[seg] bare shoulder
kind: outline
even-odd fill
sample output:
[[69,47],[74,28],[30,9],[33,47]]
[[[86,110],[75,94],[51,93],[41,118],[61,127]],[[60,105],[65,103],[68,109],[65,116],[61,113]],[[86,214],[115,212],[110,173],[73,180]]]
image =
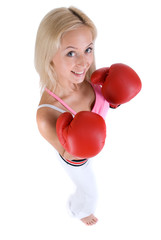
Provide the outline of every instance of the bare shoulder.
[[[60,115],[60,113],[50,108],[46,107],[42,107],[37,110],[36,117],[38,128],[40,132],[41,135],[48,141],[52,144],[53,144],[53,140],[56,139],[56,123],[57,119]],[[39,105],[47,103],[50,104],[52,103],[47,98],[45,94],[43,94],[40,101]]]
[[60,113],[53,110],[54,109],[46,108],[45,107],[37,110],[37,114],[36,119],[37,117],[37,123],[40,134],[62,155],[63,155],[64,151],[64,149],[60,143],[57,136],[56,129],[56,125],[57,119],[60,115]]
[[56,127],[56,121],[57,119],[54,113],[53,112],[55,111],[50,111],[53,109],[49,109],[44,107],[45,108],[41,108],[37,110],[36,118],[37,122],[38,128],[42,136],[43,134],[44,138],[46,134],[49,130],[51,130],[55,131],[54,130]]

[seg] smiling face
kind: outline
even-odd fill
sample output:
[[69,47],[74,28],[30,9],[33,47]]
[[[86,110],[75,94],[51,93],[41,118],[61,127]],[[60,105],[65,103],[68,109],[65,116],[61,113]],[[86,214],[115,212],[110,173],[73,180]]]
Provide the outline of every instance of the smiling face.
[[82,26],[77,29],[73,30],[70,31],[64,34],[61,41],[60,47],[57,52],[53,58],[53,63],[54,69],[56,73],[58,82],[63,86],[66,86],[72,84],[77,84],[83,82],[85,78],[85,76],[87,72],[94,60],[93,50],[94,46],[92,36],[92,34],[89,28],[85,26]]

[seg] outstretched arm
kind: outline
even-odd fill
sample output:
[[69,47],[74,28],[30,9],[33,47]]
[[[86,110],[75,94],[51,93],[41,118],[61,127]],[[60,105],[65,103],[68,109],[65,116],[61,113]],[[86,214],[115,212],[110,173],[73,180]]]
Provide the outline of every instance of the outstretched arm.
[[60,114],[56,114],[53,110],[45,108],[41,108],[37,110],[37,113],[36,118],[39,131],[42,136],[53,146],[64,159],[72,160],[74,159],[76,160],[81,159],[74,156],[72,155],[65,150],[61,144],[57,136],[56,129],[56,125],[57,119]]
[[114,64],[109,68],[102,68],[97,70],[93,73],[91,77],[91,81],[95,84],[103,85],[102,86],[102,93],[106,100],[110,103],[110,107],[115,108],[119,106],[121,104],[125,103],[129,101],[137,95],[141,89],[142,84],[140,79],[136,72],[131,68],[124,64],[119,64]]

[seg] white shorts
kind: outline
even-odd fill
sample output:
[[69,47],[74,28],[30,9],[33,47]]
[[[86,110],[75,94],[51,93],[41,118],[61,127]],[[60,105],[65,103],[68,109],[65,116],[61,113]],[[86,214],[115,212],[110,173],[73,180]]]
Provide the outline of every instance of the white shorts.
[[68,175],[76,186],[76,190],[74,194],[70,196],[68,203],[68,206],[71,213],[74,217],[81,219],[90,215],[94,213],[96,208],[97,198],[97,189],[94,175],[92,169],[91,163],[91,159],[87,159],[89,160],[83,165],[78,167],[72,166],[63,161],[63,160],[58,153],[57,155],[59,160],[63,166]]

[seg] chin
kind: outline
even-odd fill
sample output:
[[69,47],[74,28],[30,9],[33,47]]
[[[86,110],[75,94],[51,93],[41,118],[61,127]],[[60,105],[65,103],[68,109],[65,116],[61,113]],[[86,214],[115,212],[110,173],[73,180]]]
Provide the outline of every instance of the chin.
[[77,80],[77,84],[83,83],[85,79],[83,79],[78,81]]
[[74,84],[78,84],[82,83],[85,79],[85,78],[81,79],[76,79],[71,82]]

